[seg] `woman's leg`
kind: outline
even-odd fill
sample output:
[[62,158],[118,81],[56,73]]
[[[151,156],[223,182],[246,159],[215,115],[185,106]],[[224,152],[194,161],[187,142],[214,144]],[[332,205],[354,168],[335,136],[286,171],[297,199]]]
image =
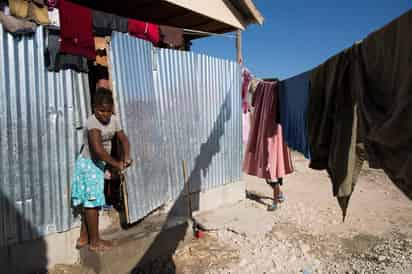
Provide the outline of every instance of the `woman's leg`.
[[110,241],[105,241],[101,239],[100,240],[99,231],[99,213],[97,208],[86,208],[85,211],[86,218],[87,222],[88,236],[89,236],[90,248],[94,250],[103,251],[111,248],[112,245]]
[[84,210],[82,210],[81,217],[81,223],[80,236],[76,244],[76,248],[79,249],[87,245],[89,241],[88,240],[88,235],[87,224],[85,216]]

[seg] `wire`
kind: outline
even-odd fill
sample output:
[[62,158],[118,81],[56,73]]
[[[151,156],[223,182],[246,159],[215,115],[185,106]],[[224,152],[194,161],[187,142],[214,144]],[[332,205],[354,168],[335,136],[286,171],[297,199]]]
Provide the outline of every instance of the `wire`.
[[218,36],[232,39],[236,39],[236,36],[223,34],[214,33],[203,31],[187,29],[183,29],[184,33],[187,34],[198,34],[200,36],[208,35],[213,36]]

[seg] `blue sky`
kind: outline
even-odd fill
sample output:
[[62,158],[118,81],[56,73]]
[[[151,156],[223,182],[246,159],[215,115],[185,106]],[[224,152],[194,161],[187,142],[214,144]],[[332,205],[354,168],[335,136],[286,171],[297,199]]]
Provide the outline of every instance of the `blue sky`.
[[[343,1],[331,0],[285,0],[281,1],[273,0],[254,0],[254,2],[265,18],[263,26],[251,25],[243,34],[243,53],[245,65],[249,68],[252,73],[259,77],[274,77],[285,79],[315,67],[323,62],[329,57],[352,45],[355,41],[360,40],[412,8],[412,0],[347,0]],[[195,40],[193,44],[193,51],[222,58],[236,60],[235,40],[221,37],[211,37]]]

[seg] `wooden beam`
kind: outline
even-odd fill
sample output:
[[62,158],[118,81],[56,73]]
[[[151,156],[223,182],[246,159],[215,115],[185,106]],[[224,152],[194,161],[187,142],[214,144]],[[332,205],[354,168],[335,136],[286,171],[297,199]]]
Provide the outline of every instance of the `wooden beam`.
[[236,45],[237,57],[237,61],[239,64],[243,64],[242,46],[242,32],[241,30],[237,30],[236,35]]

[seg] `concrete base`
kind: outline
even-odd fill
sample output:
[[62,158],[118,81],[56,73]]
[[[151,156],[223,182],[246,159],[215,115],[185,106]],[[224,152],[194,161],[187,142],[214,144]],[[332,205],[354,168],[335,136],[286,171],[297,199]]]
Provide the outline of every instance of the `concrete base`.
[[[51,235],[37,241],[30,241],[22,244],[0,248],[0,273],[11,273],[25,273],[39,271],[52,268],[56,265],[71,265],[69,272],[77,274],[84,273],[128,273],[136,267],[142,267],[147,262],[160,257],[171,258],[178,247],[193,238],[192,228],[187,221],[187,199],[183,196],[157,213],[153,214],[137,224],[126,230],[121,230],[118,224],[111,224],[110,218],[103,213],[101,217],[101,229],[112,227],[104,233],[104,238],[112,239],[116,244],[112,251],[101,254],[92,253],[85,248],[79,251],[75,249],[75,242],[79,235],[79,228],[67,232]],[[194,215],[201,212],[213,210],[225,205],[235,203],[245,198],[245,182],[239,182],[220,187],[192,196],[192,203],[194,207]]]
[[218,208],[224,205],[232,204],[245,199],[246,184],[243,180],[235,183],[225,185],[200,194],[199,209],[195,212],[195,216],[199,212],[210,211]]

